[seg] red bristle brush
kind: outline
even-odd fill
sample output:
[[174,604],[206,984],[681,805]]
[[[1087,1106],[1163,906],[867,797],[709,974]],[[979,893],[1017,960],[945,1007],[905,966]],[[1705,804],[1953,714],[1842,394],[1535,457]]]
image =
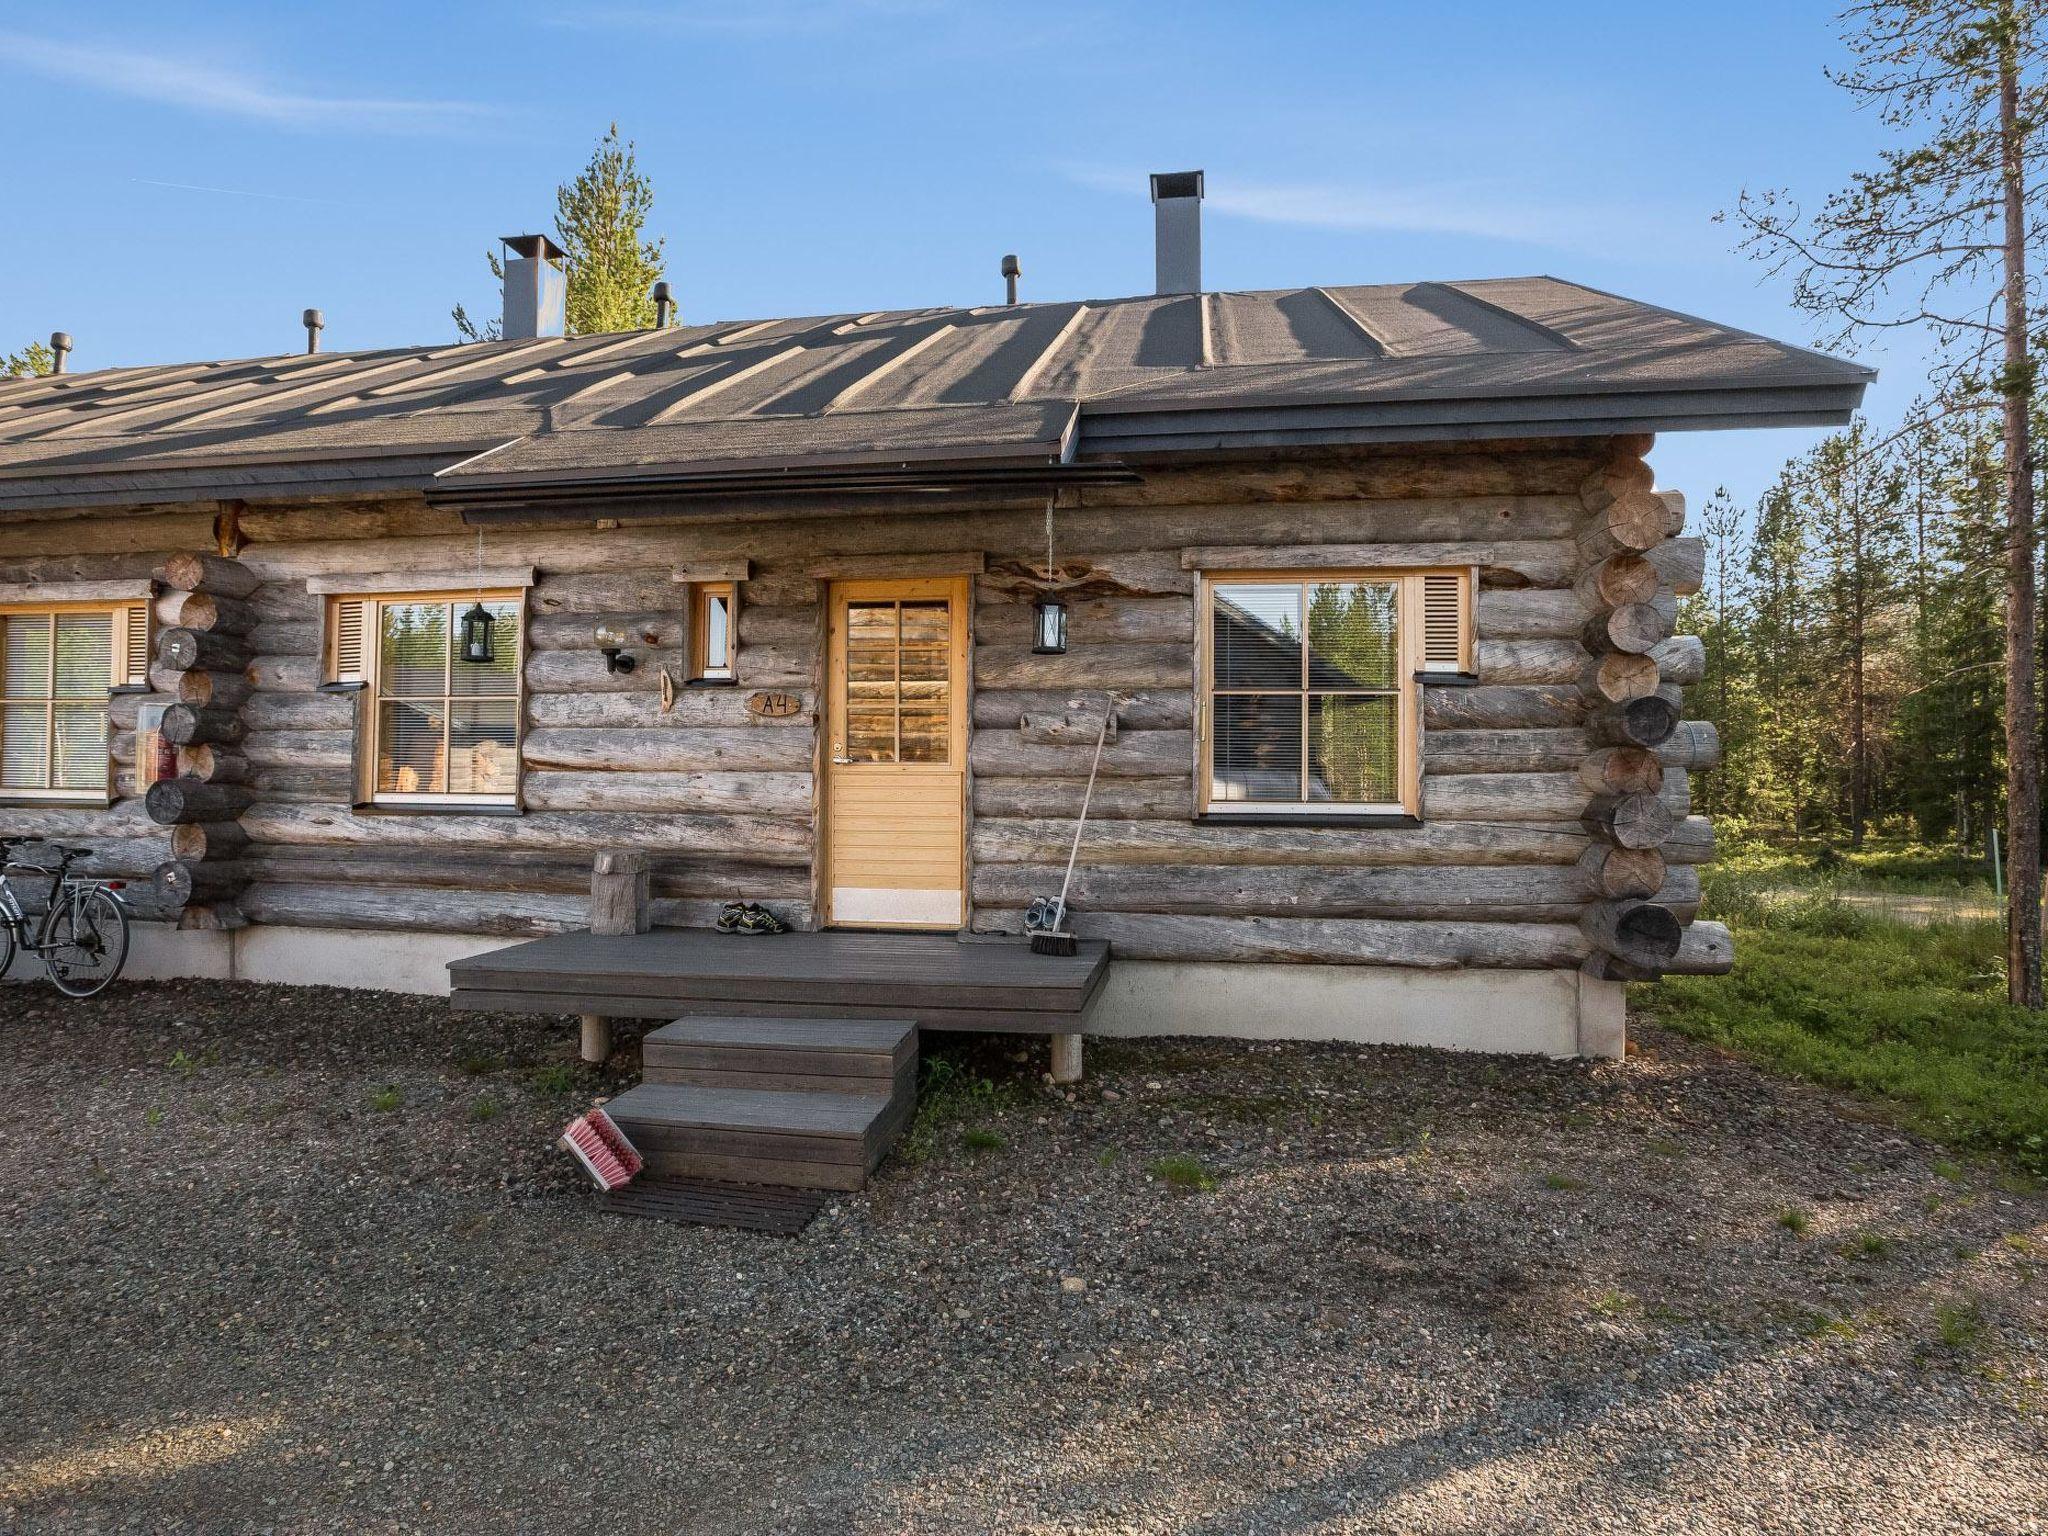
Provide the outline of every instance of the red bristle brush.
[[557,1145],[572,1153],[581,1163],[601,1190],[610,1191],[621,1187],[642,1171],[645,1162],[642,1157],[602,1107],[594,1107],[566,1127]]

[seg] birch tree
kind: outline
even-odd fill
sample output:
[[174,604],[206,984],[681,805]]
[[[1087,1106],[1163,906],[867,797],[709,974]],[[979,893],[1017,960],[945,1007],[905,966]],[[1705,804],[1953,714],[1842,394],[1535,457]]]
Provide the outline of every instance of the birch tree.
[[2035,356],[2041,321],[2042,202],[2048,11],[2041,0],[1867,0],[1841,13],[1850,62],[1830,77],[1891,132],[1897,142],[1810,214],[1783,191],[1744,192],[1736,211],[1745,249],[1790,277],[1799,307],[1830,322],[1841,342],[1907,328],[1930,336],[1940,359],[1936,410],[1996,410],[2001,418],[2005,584],[2004,655],[2009,996],[2017,1005],[2043,1006],[2036,549],[2032,423],[2038,388]]

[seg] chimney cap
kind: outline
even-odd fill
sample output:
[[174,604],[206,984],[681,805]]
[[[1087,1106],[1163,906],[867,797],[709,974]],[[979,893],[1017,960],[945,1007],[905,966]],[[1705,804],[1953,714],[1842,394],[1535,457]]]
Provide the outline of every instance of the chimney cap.
[[518,256],[524,258],[544,257],[553,261],[565,260],[568,253],[547,235],[537,233],[502,236],[500,242]]
[[1150,177],[1151,200],[1156,203],[1165,199],[1194,198],[1199,199],[1205,196],[1204,171],[1198,170],[1170,173],[1152,173]]
[[1021,276],[1021,267],[1019,257],[1015,254],[1005,254],[1001,259],[1000,275],[1007,278]]

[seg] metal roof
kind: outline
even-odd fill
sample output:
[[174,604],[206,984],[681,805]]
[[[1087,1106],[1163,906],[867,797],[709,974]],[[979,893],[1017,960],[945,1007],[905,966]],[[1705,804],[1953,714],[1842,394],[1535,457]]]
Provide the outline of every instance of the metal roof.
[[571,485],[751,486],[782,476],[793,486],[947,466],[949,475],[1044,479],[1117,460],[1251,447],[1840,422],[1857,406],[1871,369],[1546,276],[1511,279],[1233,292],[721,323],[657,331],[117,369],[0,382],[0,508],[420,489],[440,500],[481,503]]

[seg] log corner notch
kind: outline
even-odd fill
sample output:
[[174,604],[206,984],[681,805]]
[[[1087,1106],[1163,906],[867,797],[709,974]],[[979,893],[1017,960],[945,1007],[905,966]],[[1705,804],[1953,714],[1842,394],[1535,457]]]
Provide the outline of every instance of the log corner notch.
[[1585,563],[1574,587],[1585,616],[1581,642],[1590,656],[1580,683],[1589,705],[1590,751],[1579,774],[1591,797],[1582,822],[1594,843],[1580,863],[1589,901],[1579,925],[1591,949],[1584,973],[1602,981],[1650,980],[1667,973],[1719,974],[1732,966],[1732,945],[1725,926],[1689,920],[1658,900],[1667,874],[1663,848],[1694,829],[1681,826],[1659,794],[1667,767],[1708,767],[1719,761],[1719,744],[1711,726],[1681,721],[1682,686],[1699,680],[1705,661],[1700,641],[1670,633],[1677,597],[1699,588],[1704,546],[1683,536],[1684,498],[1654,489],[1646,436],[1614,438],[1609,458],[1580,488],[1585,516],[1575,542]]
[[173,698],[161,724],[164,739],[177,748],[178,775],[149,785],[144,807],[153,821],[173,828],[172,858],[157,866],[150,883],[161,910],[176,913],[179,928],[202,930],[238,929],[246,920],[234,903],[248,880],[239,856],[248,841],[237,823],[252,799],[247,762],[238,749],[245,729],[240,707],[251,688],[246,672],[252,658],[248,640],[257,618],[250,602],[261,580],[238,560],[214,553],[177,553],[155,572],[164,594],[155,606],[159,629],[151,682]]

